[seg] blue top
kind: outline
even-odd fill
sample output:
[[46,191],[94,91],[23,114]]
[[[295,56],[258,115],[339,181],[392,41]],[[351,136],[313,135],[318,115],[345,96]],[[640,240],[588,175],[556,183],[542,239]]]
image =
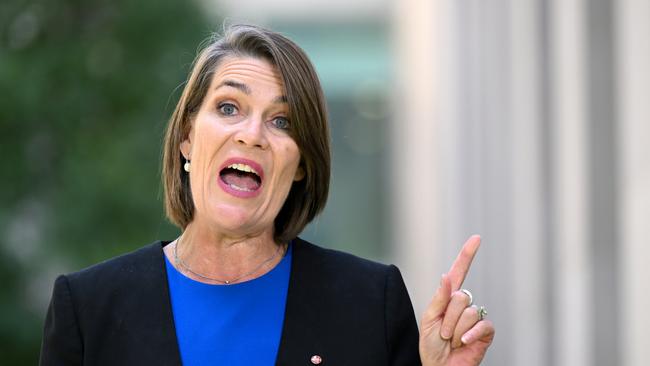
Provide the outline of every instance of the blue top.
[[261,277],[245,282],[228,285],[214,285],[195,281],[178,272],[166,257],[167,275],[178,344],[183,365],[275,365],[281,336],[290,274],[292,252],[290,244],[285,256],[276,267]]

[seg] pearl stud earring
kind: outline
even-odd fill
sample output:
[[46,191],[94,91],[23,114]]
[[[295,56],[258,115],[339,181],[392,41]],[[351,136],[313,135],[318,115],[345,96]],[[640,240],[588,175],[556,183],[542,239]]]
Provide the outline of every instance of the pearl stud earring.
[[186,172],[190,172],[190,169],[191,165],[189,160],[185,159],[185,162],[183,167]]

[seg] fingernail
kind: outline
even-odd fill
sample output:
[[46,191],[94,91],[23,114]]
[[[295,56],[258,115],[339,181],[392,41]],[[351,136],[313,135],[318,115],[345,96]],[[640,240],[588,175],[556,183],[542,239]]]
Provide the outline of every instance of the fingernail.
[[468,344],[471,340],[471,338],[468,332],[461,337],[461,342],[464,344]]
[[443,328],[440,335],[442,339],[447,340],[451,338],[451,331],[447,328]]

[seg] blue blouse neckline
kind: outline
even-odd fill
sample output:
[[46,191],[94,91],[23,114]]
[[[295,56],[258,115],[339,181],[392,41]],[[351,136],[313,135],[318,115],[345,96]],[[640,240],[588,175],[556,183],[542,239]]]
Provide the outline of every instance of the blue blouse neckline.
[[291,259],[292,246],[290,241],[282,257],[282,258],[272,269],[260,276],[249,280],[230,284],[216,283],[210,283],[199,281],[189,277],[177,269],[169,258],[165,255],[164,255],[167,266],[172,271],[174,276],[178,276],[182,282],[186,282],[187,285],[217,287],[228,287],[249,286],[253,285],[258,281],[262,281],[266,278],[273,277],[277,271],[280,271],[286,261]]

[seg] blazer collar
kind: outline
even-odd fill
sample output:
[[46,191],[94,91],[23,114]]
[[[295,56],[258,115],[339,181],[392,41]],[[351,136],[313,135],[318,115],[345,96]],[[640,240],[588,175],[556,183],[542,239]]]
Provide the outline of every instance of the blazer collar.
[[171,304],[164,253],[162,249],[170,241],[159,241],[154,243],[145,249],[146,257],[151,258],[152,265],[140,267],[146,273],[144,286],[146,293],[139,296],[149,296],[148,302],[155,305],[158,309],[147,314],[140,314],[143,316],[154,316],[160,319],[160,328],[151,335],[154,339],[158,339],[160,344],[159,353],[160,364],[173,365],[182,365]]
[[296,237],[292,242],[293,257],[281,340],[275,365],[309,365],[312,357],[317,355],[324,358],[325,345],[322,341],[323,334],[319,333],[322,312],[326,310],[321,300],[323,296],[328,296],[317,289],[328,288],[319,283],[328,280],[319,274],[319,268],[323,267],[318,263],[322,256],[318,255],[319,248]]

